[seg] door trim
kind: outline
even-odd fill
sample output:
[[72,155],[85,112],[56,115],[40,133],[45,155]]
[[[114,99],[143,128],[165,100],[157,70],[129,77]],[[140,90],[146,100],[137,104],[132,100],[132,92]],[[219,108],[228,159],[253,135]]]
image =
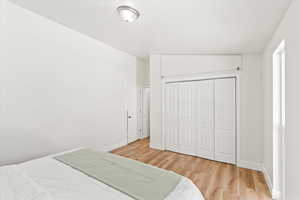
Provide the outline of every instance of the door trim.
[[162,150],[166,150],[166,146],[165,121],[165,88],[166,84],[170,83],[183,82],[199,81],[208,80],[222,79],[231,78],[235,78],[236,80],[235,90],[236,92],[236,148],[236,165],[238,165],[238,167],[241,160],[240,157],[240,102],[240,70],[235,70],[237,71],[226,71],[222,72],[208,73],[195,75],[191,75],[169,76],[163,76],[161,77],[162,91],[161,89],[162,95]]

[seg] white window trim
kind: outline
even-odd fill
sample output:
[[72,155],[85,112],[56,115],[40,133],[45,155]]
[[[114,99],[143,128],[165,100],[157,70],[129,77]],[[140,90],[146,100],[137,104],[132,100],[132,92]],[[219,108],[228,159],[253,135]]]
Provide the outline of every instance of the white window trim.
[[[272,130],[273,136],[273,163],[272,198],[275,199],[285,200],[285,69],[286,65],[285,63],[286,51],[286,47],[284,39],[274,52],[273,55],[273,63],[272,67],[273,71],[273,121],[272,120],[273,126],[273,132]],[[279,116],[274,116],[274,110],[278,110]],[[280,105],[275,105],[275,98],[280,99],[277,103]],[[278,123],[280,124],[278,129],[278,125],[279,124],[275,125],[275,120],[279,120]],[[275,96],[275,91],[277,90],[279,96]],[[275,131],[279,133],[281,135],[275,135]],[[279,177],[282,177],[280,182]],[[281,148],[275,148],[275,144],[277,147]],[[280,167],[280,162],[282,164]],[[280,130],[279,132],[276,130]]]

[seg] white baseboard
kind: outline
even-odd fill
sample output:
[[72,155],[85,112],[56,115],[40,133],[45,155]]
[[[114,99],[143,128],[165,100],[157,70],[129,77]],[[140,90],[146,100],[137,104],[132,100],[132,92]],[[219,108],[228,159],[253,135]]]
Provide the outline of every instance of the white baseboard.
[[148,136],[140,136],[139,139],[144,139],[150,137]]
[[258,171],[262,171],[262,165],[259,163],[249,161],[239,160],[237,163],[237,165],[238,167],[250,169]]
[[122,141],[111,145],[108,145],[98,148],[99,151],[108,152],[112,151],[113,150],[121,147],[127,145],[127,142],[126,141]]
[[154,144],[150,142],[150,148],[161,150],[164,150],[161,145],[158,144]]
[[273,197],[274,194],[272,181],[268,172],[264,166],[262,166],[262,171],[264,175],[266,182],[270,192],[271,192]]

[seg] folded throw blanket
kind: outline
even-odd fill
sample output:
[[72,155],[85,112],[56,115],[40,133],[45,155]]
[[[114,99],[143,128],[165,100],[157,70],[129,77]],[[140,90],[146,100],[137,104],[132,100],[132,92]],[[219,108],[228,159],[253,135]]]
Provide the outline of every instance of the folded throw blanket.
[[90,149],[83,149],[55,157],[55,159],[107,185],[117,190],[126,194],[136,200],[164,200],[176,187],[181,180],[181,176],[169,171],[164,170],[133,160],[118,156],[113,154],[95,151]]

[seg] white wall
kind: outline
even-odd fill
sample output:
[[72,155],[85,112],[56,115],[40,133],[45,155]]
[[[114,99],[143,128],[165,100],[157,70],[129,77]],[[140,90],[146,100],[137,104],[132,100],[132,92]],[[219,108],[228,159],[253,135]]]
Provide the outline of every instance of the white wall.
[[[0,116],[1,121],[0,132],[0,165],[14,163],[73,148],[83,146],[106,150],[119,146],[126,143],[126,119],[125,112],[127,108],[126,102],[128,95],[125,85],[130,85],[129,89],[136,100],[136,58],[76,32],[8,2],[7,3],[7,13],[4,28],[5,34],[1,41],[0,76],[0,101],[1,105]],[[132,103],[136,109],[136,101]]]
[[[6,14],[5,9],[4,10],[6,0],[0,0],[0,26],[1,26],[4,24],[5,14]],[[3,28],[1,27],[0,32],[0,34],[3,33]]]
[[150,70],[151,96],[151,113],[150,118],[151,142],[151,146],[155,148],[163,148],[161,132],[162,132],[162,113],[161,76],[166,76],[170,77],[175,76],[192,76],[207,73],[214,73],[228,71],[233,71],[237,66],[241,67],[240,76],[240,105],[240,158],[238,158],[238,164],[241,166],[256,169],[260,169],[262,161],[263,149],[262,145],[263,141],[263,128],[261,120],[263,115],[262,108],[262,91],[261,68],[261,55],[257,54],[247,54],[249,55],[237,56],[166,56],[154,55],[150,56]]
[[153,148],[162,149],[162,101],[161,80],[161,56],[159,55],[151,55],[150,58],[150,112],[150,146]]
[[272,86],[272,55],[282,40],[286,41],[286,106],[286,186],[286,200],[294,200],[299,199],[300,193],[299,187],[300,171],[300,160],[298,154],[300,150],[299,117],[300,113],[300,94],[299,90],[300,82],[299,76],[300,72],[300,59],[299,55],[300,49],[300,28],[299,24],[300,14],[300,1],[293,0],[284,18],[265,49],[263,56],[263,71],[264,93],[264,117],[265,127],[264,131],[265,135],[264,140],[264,166],[271,179],[273,171],[272,164]]
[[181,55],[183,56],[178,55],[174,56],[170,55],[171,56],[161,56],[161,74],[164,76],[169,76],[198,74],[205,73],[218,72],[226,70],[231,70],[237,67],[241,64],[241,56],[215,56],[205,55],[201,56],[193,55],[189,56]]
[[240,126],[241,138],[240,142],[241,150],[241,165],[247,166],[260,169],[263,158],[263,93],[262,77],[261,54],[245,54],[241,56],[243,61],[242,68],[240,75]]
[[[3,19],[3,10],[4,12],[3,5],[3,0],[0,0],[0,25],[2,25],[3,21],[2,17]],[[1,28],[0,31],[2,30]]]
[[149,59],[143,58],[137,58],[137,86],[140,88],[144,87],[148,87],[150,86],[150,82]]

